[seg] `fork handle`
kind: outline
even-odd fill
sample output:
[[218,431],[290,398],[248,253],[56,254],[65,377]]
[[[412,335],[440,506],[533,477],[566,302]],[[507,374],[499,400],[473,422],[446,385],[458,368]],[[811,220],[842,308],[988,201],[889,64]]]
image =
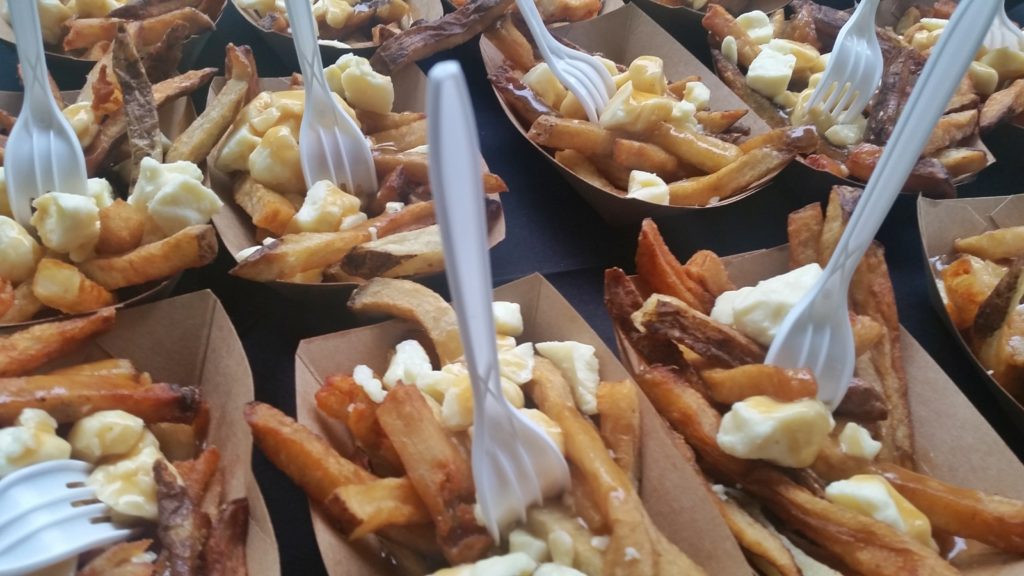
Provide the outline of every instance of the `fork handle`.
[[458,320],[461,339],[474,393],[474,416],[479,417],[483,413],[487,397],[502,401],[492,306],[492,276],[487,244],[487,230],[478,137],[472,104],[460,65],[452,60],[435,64],[430,70],[427,96],[428,122],[429,173],[444,250],[446,274]]
[[899,118],[891,136],[825,271],[825,277],[840,273],[847,286],[861,258],[873,240],[896,198],[900,193],[929,138],[932,130],[943,113],[947,104],[974,57],[1002,0],[963,0],[959,4],[929,58]]
[[16,35],[16,47],[24,85],[24,99],[23,106],[27,106],[29,110],[38,113],[60,113],[49,88],[49,82],[37,3],[33,1],[14,1],[8,2],[12,25]]
[[[311,2],[307,0],[286,0],[286,6],[294,44],[303,77],[307,86],[314,83],[326,93],[330,91],[324,77],[322,60],[318,42],[318,29],[313,15]],[[310,95],[308,88],[305,94]]]

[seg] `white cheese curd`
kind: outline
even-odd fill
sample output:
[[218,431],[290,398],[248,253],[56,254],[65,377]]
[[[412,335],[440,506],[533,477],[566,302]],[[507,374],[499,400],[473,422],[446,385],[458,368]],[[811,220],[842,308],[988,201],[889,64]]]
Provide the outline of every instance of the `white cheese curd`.
[[880,451],[882,447],[882,443],[873,439],[869,431],[855,422],[850,422],[845,425],[838,438],[841,450],[845,453],[855,457],[863,458],[869,460],[873,460]]
[[548,536],[548,546],[553,563],[565,566],[572,566],[575,555],[575,548],[573,540],[570,534],[562,530],[554,530]]
[[570,385],[578,408],[583,414],[592,415],[597,414],[597,402],[596,395],[599,382],[599,364],[594,346],[572,341],[561,342],[544,342],[535,344],[535,350],[557,366]]
[[626,198],[633,198],[658,204],[667,205],[669,202],[669,191],[668,184],[656,174],[637,170],[631,170],[629,178]]
[[317,20],[324,21],[329,26],[336,29],[341,29],[349,19],[354,11],[354,7],[345,0],[315,0],[313,7],[313,12],[314,16]]
[[75,133],[83,149],[89,146],[99,131],[99,124],[93,111],[91,102],[77,102],[66,107],[62,112]]
[[534,572],[534,576],[586,576],[584,573],[569,566],[553,563],[544,563]]
[[601,126],[610,130],[616,129],[634,133],[648,132],[656,125],[669,119],[675,107],[676,101],[664,96],[654,95],[637,90],[631,81],[625,83],[609,101],[599,119]]
[[664,72],[664,64],[662,59],[655,56],[638,56],[630,65],[627,70],[629,80],[636,91],[657,96],[664,96],[667,90],[667,82]]
[[769,98],[774,98],[787,91],[798,58],[792,54],[784,54],[771,50],[762,50],[749,66],[746,78],[747,85],[759,93]]
[[761,281],[755,286],[722,293],[717,299],[710,315],[712,319],[733,326],[741,332],[765,346],[769,346],[787,314],[803,297],[811,288],[822,274],[822,269],[818,264],[812,263],[778,276]]
[[522,82],[539,98],[546,104],[554,109],[558,109],[562,104],[567,95],[567,91],[554,75],[547,63],[542,62],[537,64],[522,76]]
[[999,82],[999,73],[992,67],[981,62],[975,61],[970,64],[968,72],[973,85],[980,95],[985,96],[991,95],[997,90]]
[[138,179],[128,199],[128,203],[145,209],[162,237],[167,237],[187,227],[207,223],[219,210],[224,204],[215,193],[204,185],[202,172],[193,162],[181,161],[163,164],[148,156],[141,161]]
[[721,45],[721,51],[726,60],[735,66],[738,62],[738,46],[735,37],[730,35],[724,38]]
[[533,344],[525,343],[508,350],[499,351],[498,357],[499,361],[499,369],[501,377],[517,385],[527,384],[533,377],[533,372],[535,361]]
[[365,58],[350,53],[342,56],[332,65],[325,69],[325,76],[329,86],[354,108],[382,114],[390,113],[394,100],[394,87],[390,77],[376,72],[370,65],[369,61]]
[[74,458],[88,462],[95,463],[106,457],[128,455],[141,440],[146,429],[145,424],[141,418],[120,410],[107,410],[95,413],[78,420],[72,427],[68,437]]
[[703,82],[695,81],[686,83],[683,100],[693,104],[696,110],[700,111],[709,109],[711,94],[710,90]]
[[756,44],[767,44],[772,38],[774,33],[774,29],[767,14],[759,9],[739,15],[736,19],[736,22]]
[[345,217],[359,213],[360,205],[359,199],[343,190],[329,181],[322,180],[315,183],[308,191],[301,207],[294,216],[288,227],[288,232],[332,232],[340,230]]
[[0,479],[18,470],[34,464],[47,461],[67,459],[71,456],[71,446],[68,442],[56,435],[57,422],[43,410],[29,408],[23,409],[15,421],[15,425],[0,429]]
[[387,391],[384,388],[381,381],[375,377],[372,369],[365,365],[357,365],[353,370],[352,378],[363,389],[371,400],[376,403],[381,403],[387,395]]
[[418,341],[410,339],[399,343],[396,347],[387,369],[382,379],[385,386],[389,389],[395,387],[399,382],[410,385],[416,385],[420,375],[432,372],[432,366],[426,351]]
[[532,535],[528,532],[522,529],[513,529],[508,536],[509,548],[509,553],[515,553],[520,552],[529,555],[536,563],[545,562],[549,557],[548,545],[545,541]]
[[79,262],[91,258],[94,254],[94,249],[100,234],[99,209],[93,199],[86,196],[56,192],[49,192],[32,201],[32,205],[36,210],[30,221],[35,228],[44,246],[56,252],[69,255],[72,261]]
[[6,216],[0,216],[0,277],[17,284],[32,278],[37,265],[43,254],[43,249],[25,229],[13,219]]
[[96,498],[108,505],[116,512],[125,516],[156,521],[158,517],[156,487],[153,471],[154,462],[164,458],[157,446],[145,446],[132,456],[118,460],[112,463],[97,466],[86,480],[86,485],[96,490]]
[[700,126],[696,118],[697,107],[692,103],[685,100],[680,100],[673,105],[672,112],[669,117],[665,122],[674,128],[681,131],[690,130],[700,130]]
[[500,335],[516,337],[521,335],[524,329],[524,325],[520,305],[517,303],[501,301],[496,301],[492,303],[492,311],[496,332]]
[[257,146],[248,157],[248,170],[253,179],[263,185],[280,192],[301,194],[306,191],[304,177],[302,171],[298,140],[298,133],[285,126],[274,126],[265,133]]
[[834,425],[830,412],[824,404],[815,399],[806,399],[793,402],[779,402],[766,396],[755,396],[733,404],[729,411],[723,416],[717,435],[717,443],[724,452],[741,459],[762,459],[785,467],[800,468],[811,465],[824,445]]
[[847,509],[872,518],[888,525],[906,534],[918,542],[937,551],[937,547],[932,537],[931,524],[927,517],[894,489],[884,477],[871,474],[863,474],[829,484],[825,490],[825,497],[833,503]]

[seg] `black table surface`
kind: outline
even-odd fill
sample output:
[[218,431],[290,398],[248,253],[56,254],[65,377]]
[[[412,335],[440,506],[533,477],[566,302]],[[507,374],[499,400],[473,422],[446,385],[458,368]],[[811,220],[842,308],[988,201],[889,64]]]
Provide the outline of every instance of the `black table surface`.
[[[610,346],[615,346],[602,302],[602,272],[612,265],[632,270],[638,226],[609,227],[517,132],[502,111],[486,79],[476,40],[420,64],[425,69],[441,59],[456,59],[464,68],[475,109],[482,150],[491,170],[505,178],[511,192],[503,195],[508,234],[491,253],[495,286],[538,271],[554,284]],[[255,397],[295,415],[294,354],[300,339],[350,328],[356,321],[346,313],[345,303],[288,299],[269,287],[228,276],[233,259],[223,248],[215,263],[203,269],[188,271],[176,287],[176,294],[210,288],[222,301],[236,328],[247,353],[255,381]],[[950,376],[1020,458],[1024,458],[1024,437],[997,404],[929,301],[926,267],[919,237],[915,197],[903,196],[896,203],[877,237],[883,244],[895,287],[901,322]],[[812,189],[786,172],[774,184],[743,201],[716,209],[657,219],[661,231],[677,256],[684,258],[701,248],[727,255],[784,244],[787,213],[827,197],[828,189]],[[254,449],[253,467],[273,519],[284,574],[326,574],[313,535],[306,500],[301,492]],[[229,42],[252,46],[262,77],[286,76],[297,70],[287,66],[230,5],[199,56],[197,65],[223,68],[224,46]],[[987,142],[999,160],[958,191],[961,197],[997,196],[1020,193],[1024,175],[1018,144],[997,139]],[[0,90],[21,90],[16,73],[16,52],[4,44],[0,48]],[[62,89],[79,89],[85,80],[83,74],[57,68],[53,73]],[[700,54],[704,37],[680,38]],[[442,277],[430,283],[444,293]],[[202,92],[194,99],[199,107],[206,94]]]

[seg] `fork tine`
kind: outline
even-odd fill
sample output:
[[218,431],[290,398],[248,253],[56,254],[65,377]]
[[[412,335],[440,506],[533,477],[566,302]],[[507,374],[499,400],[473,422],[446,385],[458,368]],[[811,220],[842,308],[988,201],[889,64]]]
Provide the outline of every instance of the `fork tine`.
[[833,108],[829,112],[829,114],[835,121],[841,113],[846,110],[848,106],[852,101],[855,93],[855,89],[852,83],[848,83],[843,88],[842,95],[836,102]]
[[869,98],[867,94],[858,92],[856,97],[839,119],[839,123],[843,124],[847,124],[851,122],[863,112]]

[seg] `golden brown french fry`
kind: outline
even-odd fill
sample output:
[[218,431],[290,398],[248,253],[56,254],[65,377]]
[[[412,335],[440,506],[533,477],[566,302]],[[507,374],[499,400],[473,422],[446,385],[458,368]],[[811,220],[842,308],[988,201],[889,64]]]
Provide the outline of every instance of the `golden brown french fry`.
[[992,261],[1016,258],[1024,254],[1024,226],[1015,226],[988,231],[979,235],[954,240],[954,249],[958,252],[975,256]]
[[688,276],[699,282],[712,297],[717,298],[721,293],[736,289],[730,278],[722,260],[717,254],[708,250],[698,250],[690,258],[683,267],[683,272]]
[[6,336],[0,336],[0,377],[14,376],[25,374],[47,362],[60,356],[95,335],[104,332],[114,326],[115,310],[109,307],[89,316],[61,321],[41,324],[24,329]]
[[356,539],[389,527],[408,526],[431,523],[432,518],[409,479],[404,477],[398,478],[393,477],[377,479],[367,483],[345,485],[338,487],[327,500],[326,507],[350,534],[350,538]]
[[941,270],[940,275],[944,287],[947,300],[946,307],[957,329],[966,330],[972,326],[979,309],[993,291],[1006,272],[1006,268],[998,264],[970,255],[963,255]]
[[370,278],[378,276],[396,278],[419,276],[442,271],[444,267],[444,257],[440,231],[437,224],[410,231],[398,233],[387,237],[361,244],[348,253],[342,261],[342,271],[355,277]]
[[735,145],[693,131],[676,129],[669,125],[663,123],[650,134],[650,141],[674,155],[685,164],[693,166],[709,174],[716,172],[739,159],[742,155],[741,149]]
[[136,248],[141,244],[145,231],[147,216],[144,210],[121,199],[117,199],[111,204],[99,210],[100,223],[100,235],[96,247],[96,253],[102,256],[106,256],[126,253]]
[[204,567],[206,576],[240,576],[247,573],[246,546],[249,523],[249,507],[247,498],[238,498],[226,504],[211,529],[209,538],[203,550]]
[[438,423],[420,391],[415,386],[399,385],[390,390],[377,412],[379,421],[392,443],[402,462],[410,481],[422,500],[436,527],[438,542],[447,560],[453,564],[475,561],[487,553],[494,543],[483,527],[477,523],[474,513],[475,493],[472,473],[467,459]]
[[[415,152],[405,152],[393,153],[374,150],[374,162],[378,177],[382,179],[400,166],[404,167],[408,176],[412,181],[422,184],[429,184],[429,166],[426,154]],[[486,171],[483,175],[484,194],[496,194],[508,191],[507,186],[500,177]]]
[[65,52],[72,52],[83,49],[87,49],[99,43],[112,41],[116,33],[119,20],[102,16],[101,18],[71,18],[65,22],[65,33],[62,45]]
[[1024,112],[1024,79],[1017,79],[1008,87],[989,96],[981,107],[979,120],[980,130],[984,132],[988,132],[1000,124],[1015,117]]
[[18,323],[27,321],[33,318],[43,307],[42,303],[38,301],[32,291],[32,282],[29,280],[19,285],[14,289],[13,302],[7,311],[2,315],[0,315],[0,325]]
[[427,118],[419,120],[400,126],[370,134],[371,141],[377,146],[395,150],[401,152],[427,144]]
[[719,134],[727,131],[746,115],[749,110],[745,109],[738,109],[736,110],[710,111],[700,111],[696,112],[695,117],[703,129],[705,133],[712,134]]
[[442,365],[454,362],[463,356],[463,348],[459,334],[457,318],[453,308],[434,291],[412,281],[396,279],[375,278],[355,290],[349,300],[348,307],[357,314],[377,315],[381,314],[407,320],[417,324],[425,331],[432,342]]
[[703,206],[732,196],[749,188],[759,181],[784,168],[795,156],[794,152],[766,148],[762,148],[743,155],[739,159],[713,174],[672,183],[669,185],[670,201],[673,205]]
[[638,391],[634,383],[628,379],[614,382],[602,382],[597,389],[597,398],[600,433],[605,444],[612,453],[616,462],[628,476],[634,487],[638,486],[640,465],[640,420]]
[[689,82],[698,82],[702,79],[697,75],[691,75],[669,83],[666,87],[666,91],[680,100],[684,99],[686,86]]
[[38,408],[46,411],[60,423],[71,423],[93,413],[105,410],[124,410],[148,422],[191,422],[195,417],[200,399],[199,389],[171,384],[157,383],[142,387],[133,379],[116,376],[70,375],[45,375],[0,379],[0,388],[6,392],[0,399],[0,426],[10,425],[24,408]]
[[966,138],[977,130],[979,113],[977,109],[947,114],[941,117],[934,128],[922,154],[926,156],[945,148],[949,147]]
[[683,267],[667,247],[654,221],[646,218],[641,227],[636,256],[637,273],[653,291],[680,299],[696,309],[709,313],[714,303],[714,298],[703,286],[684,271]]
[[74,265],[51,258],[42,258],[39,263],[32,281],[33,294],[42,304],[69,314],[75,314],[93,311],[114,304],[116,300],[115,296],[98,284],[90,280]]
[[580,518],[585,522],[587,530],[592,532],[603,533],[608,531],[608,526],[601,510],[590,492],[590,487],[586,482],[579,468],[570,463],[569,467],[570,475],[570,484],[564,501],[573,514]]
[[125,359],[113,358],[111,359],[103,360],[70,366],[49,372],[50,375],[80,375],[113,376],[137,379],[140,375],[131,360]]
[[[781,576],[803,576],[792,555],[783,544],[778,535],[759,522],[731,498],[720,499],[716,494],[713,498],[722,516],[738,543],[752,557],[752,562],[756,565],[765,562],[770,569]],[[765,573],[774,573],[765,569]]]
[[0,277],[0,319],[15,305],[15,289],[12,283]]
[[820,262],[819,253],[819,242],[821,238],[824,219],[820,204],[814,203],[789,214],[787,224],[787,234],[789,242],[789,269],[795,269],[807,264]]
[[214,22],[206,15],[193,7],[186,7],[145,19],[132,22],[130,28],[134,41],[141,46],[152,46],[158,44],[167,34],[169,30],[178,25],[184,24],[186,30],[182,33],[191,36],[214,28]]
[[[133,559],[146,551],[152,543],[148,538],[134,541],[119,543],[109,548],[94,558],[84,567],[77,572],[77,576],[129,576],[130,573],[122,571],[125,566],[133,564]],[[136,562],[135,566],[142,566]]]
[[884,327],[878,322],[869,316],[850,313],[852,331],[854,335],[855,353],[858,357],[867,352],[878,343],[880,339],[886,335]]
[[378,404],[372,401],[361,386],[350,376],[332,376],[327,378],[315,395],[318,409],[329,417],[344,423],[356,442],[369,457],[372,469],[385,476],[395,476],[404,474],[400,459],[380,425],[376,415]]
[[254,225],[267,230],[276,236],[284,235],[296,212],[294,205],[284,196],[259,183],[249,175],[236,179],[234,186],[234,198],[239,207],[251,217]]
[[500,19],[485,31],[484,35],[502,54],[509,63],[517,70],[524,73],[532,69],[536,62],[533,45],[525,37],[515,25],[511,16],[507,16]]
[[538,145],[559,150],[575,150],[587,156],[611,156],[616,138],[613,133],[594,123],[584,120],[569,119],[552,116],[541,116],[534,122],[529,131],[528,138]]
[[956,178],[977,172],[986,167],[988,163],[988,158],[984,150],[972,148],[948,148],[937,152],[934,156],[946,169],[949,173],[951,177]]
[[358,121],[364,133],[371,134],[399,128],[426,118],[426,114],[419,112],[391,112],[383,114],[364,110],[355,110]]
[[629,169],[650,172],[666,177],[671,177],[676,174],[680,167],[678,159],[654,144],[619,138],[614,141],[612,158],[615,162]]
[[586,156],[574,150],[560,150],[555,153],[554,157],[562,166],[588,183],[604,191],[621,196],[625,195],[624,190],[620,190],[616,185],[609,181]]
[[707,386],[709,396],[717,403],[729,405],[754,396],[767,396],[783,402],[816,397],[817,389],[815,378],[810,371],[802,369],[789,369],[763,364],[750,364],[728,369],[714,369],[702,371],[701,376]]
[[188,268],[201,267],[213,261],[217,254],[218,246],[215,230],[209,225],[194,225],[186,228],[165,239],[145,245],[123,255],[98,258],[84,262],[79,266],[85,275],[109,290],[136,285],[169,277]]
[[190,498],[186,488],[180,481],[171,464],[163,459],[158,459],[153,466],[153,475],[156,486],[156,494],[159,516],[157,531],[157,536],[172,568],[171,573],[186,576],[194,576],[200,573],[200,564],[203,546],[207,538],[209,529],[209,519],[199,510],[199,503]]
[[221,459],[220,451],[216,446],[206,447],[198,456],[192,459],[173,463],[174,467],[186,490],[190,499],[197,504],[202,501],[209,485],[218,469]]
[[790,127],[778,128],[749,138],[740,143],[739,147],[742,152],[747,153],[763,148],[787,149],[791,151],[802,153],[809,153],[815,150],[819,142],[817,130],[812,126],[800,126],[798,127]]

